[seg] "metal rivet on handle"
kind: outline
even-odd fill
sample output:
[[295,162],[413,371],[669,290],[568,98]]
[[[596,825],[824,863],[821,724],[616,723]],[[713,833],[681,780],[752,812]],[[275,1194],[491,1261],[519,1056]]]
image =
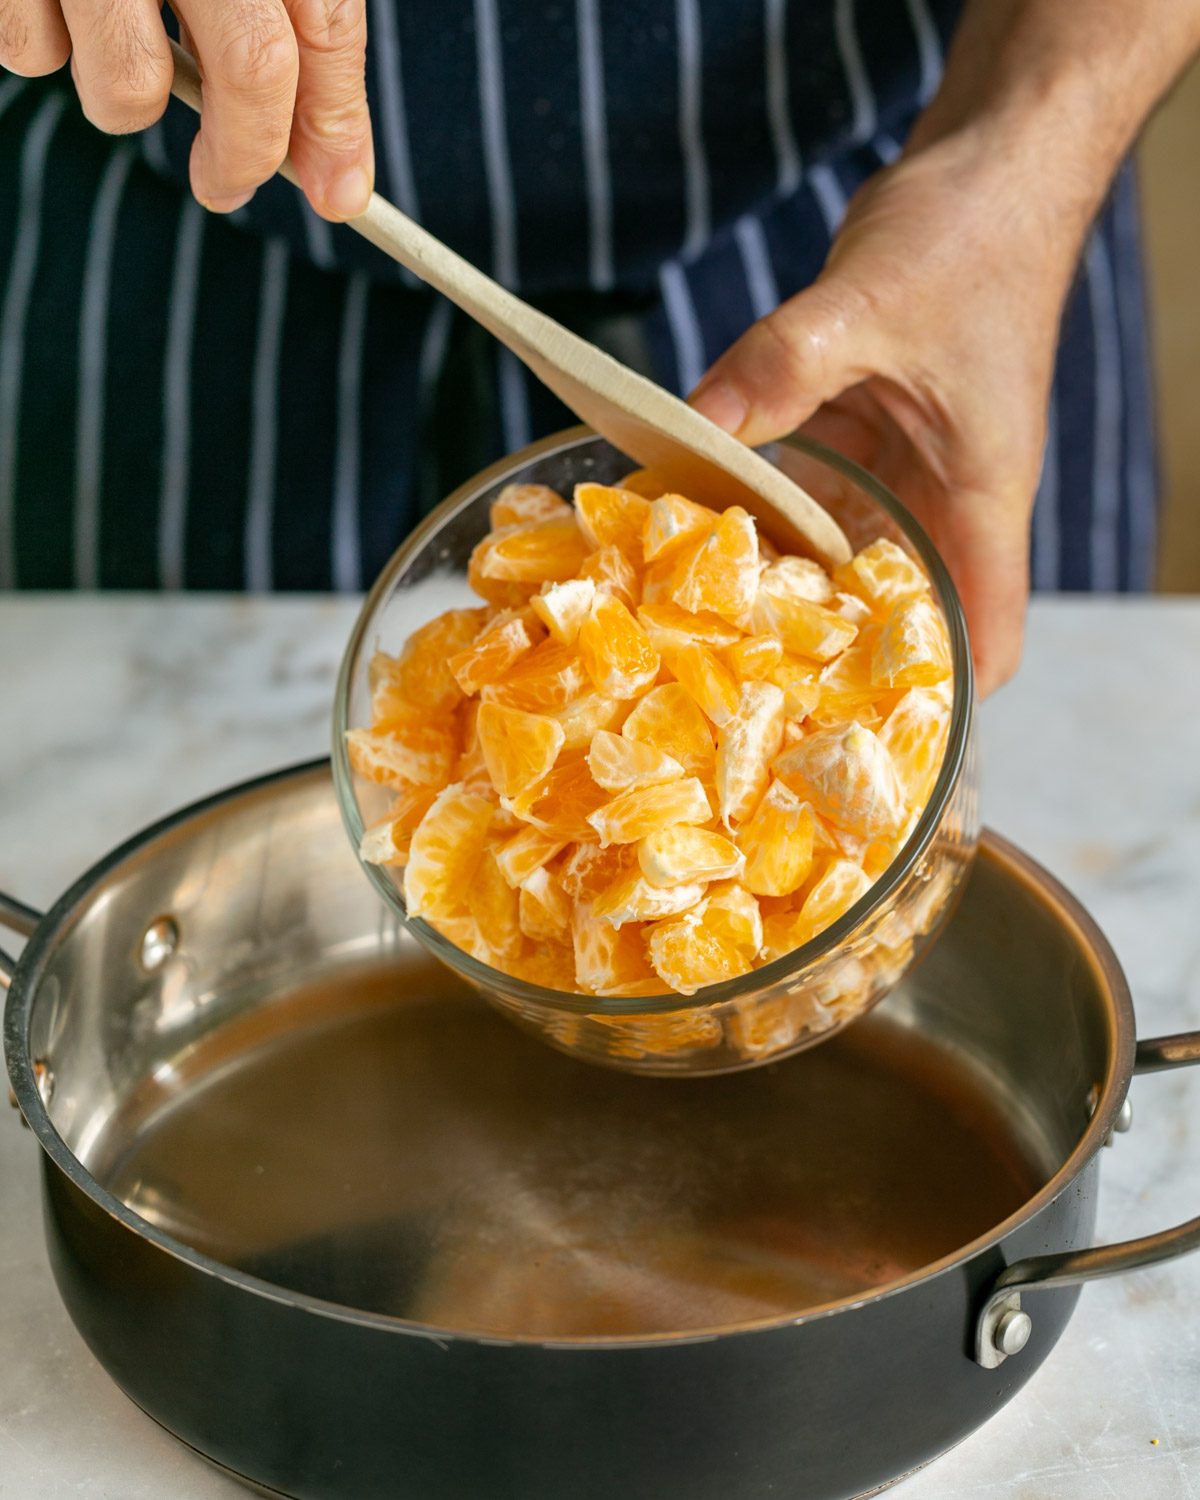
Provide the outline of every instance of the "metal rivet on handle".
[[1131,1129],[1133,1122],[1133,1109],[1131,1100],[1127,1097],[1123,1103],[1113,1123],[1113,1130],[1119,1133],[1125,1133]]
[[1007,1357],[1019,1353],[1027,1344],[1032,1332],[1032,1322],[1028,1314],[1019,1309],[1009,1309],[1000,1317],[993,1334],[993,1342],[998,1352]]
[[168,915],[157,919],[147,928],[142,938],[139,951],[139,958],[142,968],[149,973],[153,973],[163,966],[176,950],[179,942],[179,929],[174,919]]

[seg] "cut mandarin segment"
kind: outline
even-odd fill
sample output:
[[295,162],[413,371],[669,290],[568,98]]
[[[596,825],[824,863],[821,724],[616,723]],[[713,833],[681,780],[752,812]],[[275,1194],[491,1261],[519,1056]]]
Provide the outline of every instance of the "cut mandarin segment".
[[737,841],[747,860],[741,879],[747,890],[759,896],[784,897],[797,890],[807,879],[812,868],[815,822],[812,808],[783,783],[775,779],[770,785],[753,814],[738,830]]
[[598,595],[579,631],[578,649],[584,667],[596,688],[606,695],[623,698],[636,697],[648,689],[659,675],[660,659],[645,630],[620,600],[612,596]]
[[439,786],[446,784],[452,774],[458,753],[458,737],[455,721],[427,722],[408,714],[383,720],[369,729],[353,729],[346,732],[347,756],[354,771],[370,781],[402,790],[409,785]]
[[719,655],[739,681],[744,683],[750,680],[771,681],[770,673],[783,661],[783,647],[778,638],[772,635],[760,635],[745,636],[739,641],[724,648]]
[[601,730],[593,736],[587,759],[594,780],[607,791],[614,793],[675,780],[684,776],[684,767],[677,759],[652,745]]
[[519,896],[519,927],[525,937],[535,941],[565,942],[570,940],[570,930],[573,911],[571,902],[561,884],[544,868],[539,868],[530,874],[521,886]]
[[651,885],[668,888],[684,883],[720,880],[741,875],[745,865],[744,857],[732,841],[719,833],[691,825],[672,825],[658,829],[637,842],[637,856],[641,873]]
[[625,720],[621,732],[623,737],[650,745],[677,760],[688,774],[710,782],[715,774],[715,748],[712,731],[695,700],[677,682],[651,688]]
[[544,485],[511,483],[505,486],[490,508],[489,517],[492,531],[513,525],[540,520],[569,517],[571,513],[569,505],[556,491]]
[[618,487],[632,492],[652,501],[665,493],[667,489],[667,483],[658,472],[651,468],[640,468],[631,472],[620,480]]
[[449,671],[448,658],[471,643],[484,623],[485,613],[482,609],[449,610],[411,634],[397,659],[380,652],[372,658],[368,671],[374,720],[385,719],[412,707],[439,713],[447,713],[461,701],[463,694]]
[[503,877],[512,888],[518,887],[556,856],[565,846],[565,842],[552,837],[532,826],[522,828],[496,850],[496,860]]
[[730,671],[711,651],[696,643],[664,651],[663,660],[678,682],[710,721],[719,728],[729,722],[737,711],[740,696],[738,684]]
[[809,937],[817,936],[850,909],[869,889],[872,882],[852,860],[833,860],[808,893],[801,908],[800,917],[808,925]]
[[703,922],[685,917],[660,923],[651,928],[648,943],[649,958],[654,970],[666,985],[682,994],[689,995],[706,986],[731,979],[749,971],[752,965],[750,955],[727,937],[710,929]]
[[630,923],[656,920],[681,914],[696,905],[704,896],[706,885],[703,881],[677,884],[667,887],[651,883],[639,870],[635,869],[621,875],[595,898],[591,910],[594,917],[617,927]]
[[730,941],[751,960],[756,959],[763,940],[763,921],[758,901],[746,887],[735,879],[729,879],[709,887],[702,914],[702,922],[706,929]]
[[547,712],[563,707],[586,691],[591,686],[577,650],[547,639],[526,654],[498,681],[484,686],[481,690],[482,699],[535,713]]
[[635,491],[592,483],[582,483],[575,486],[574,499],[580,528],[593,547],[615,546],[635,564],[642,562],[642,534],[650,509],[650,502]]
[[402,793],[395,801],[388,815],[365,830],[359,848],[360,857],[369,863],[402,867],[407,862],[412,833],[437,795],[437,788],[415,786]]
[[559,867],[558,876],[568,895],[582,907],[588,905],[621,874],[634,868],[636,861],[636,851],[633,846],[615,844],[602,848],[597,841],[575,843],[571,846]]
[[595,583],[589,578],[578,578],[552,585],[542,593],[531,597],[531,608],[556,642],[570,647],[577,639],[580,627],[592,607],[596,592]]
[[590,813],[586,821],[599,837],[602,847],[612,843],[634,843],[663,826],[673,824],[704,824],[712,819],[712,811],[702,784],[695,777],[654,786],[643,787],[623,793]]
[[857,627],[823,605],[788,594],[772,594],[761,587],[749,617],[755,631],[777,635],[787,653],[821,662],[830,661],[848,648],[857,634]]
[[868,545],[835,571],[833,577],[838,587],[860,597],[876,612],[885,612],[900,601],[927,592],[928,580],[919,565],[897,544],[886,538],[880,538]]
[[607,802],[608,794],[593,781],[585,759],[561,760],[548,775],[510,801],[509,808],[518,818],[565,842],[591,839],[596,835],[588,817]]
[[466,907],[475,921],[482,939],[492,953],[499,956],[510,957],[516,954],[522,946],[522,933],[518,919],[518,896],[504,878],[497,861],[495,848],[489,848],[484,851],[465,890]]
[[849,833],[870,839],[897,832],[904,819],[904,800],[888,753],[872,731],[854,723],[812,733],[784,752],[774,763],[775,774],[814,807],[815,811]]
[[835,592],[830,577],[821,565],[810,559],[792,556],[787,556],[778,559],[764,569],[760,579],[760,589],[767,600],[797,599],[823,605],[831,604]]
[[593,916],[589,910],[581,911],[577,909],[572,924],[576,981],[581,990],[604,994],[654,980],[655,974],[646,957],[644,939],[640,930],[633,926],[616,927]]
[[586,692],[563,706],[548,709],[547,713],[561,724],[565,733],[564,750],[587,750],[596,733],[603,730],[619,730],[629,713],[629,702],[596,692]]
[[908,691],[889,715],[879,733],[880,742],[888,752],[909,808],[922,808],[928,800],[942,762],[950,721],[950,696],[939,688],[914,687]]
[[446,666],[463,694],[476,695],[482,687],[503,677],[517,661],[543,639],[545,633],[539,621],[527,610],[508,610],[495,618],[480,631],[467,648],[449,657]]
[[753,520],[741,507],[734,506],[724,511],[710,534],[705,538],[680,550],[671,582],[671,599],[682,608],[693,612],[708,611],[737,622],[752,606],[759,586],[759,553],[757,535]]
[[766,672],[765,677],[784,692],[784,710],[789,719],[803,719],[813,712],[820,703],[822,691],[817,671],[811,663],[804,662],[794,657],[783,655],[779,661]]
[[768,784],[770,765],[782,748],[785,716],[783,691],[772,683],[752,681],[742,683],[737,712],[719,732],[716,765],[716,786],[720,815],[727,828],[747,818],[760,800]]
[[677,494],[669,493],[654,499],[646,517],[642,537],[644,561],[650,563],[678,551],[684,544],[702,541],[715,527],[719,518],[718,513]]
[[574,516],[569,515],[504,528],[483,540],[473,552],[472,558],[478,557],[478,570],[481,577],[491,580],[532,584],[539,587],[546,582],[563,581],[574,577],[591,549]]
[[563,729],[554,719],[485,701],[480,707],[476,726],[483,758],[493,785],[500,797],[512,799],[548,774],[556,760],[565,738]]
[[659,604],[643,604],[638,611],[638,619],[659,651],[698,643],[710,648],[730,646],[741,638],[741,633],[737,627],[710,612],[692,613],[671,602]]
[[579,578],[593,583],[597,592],[613,595],[632,611],[637,607],[641,593],[638,572],[628,558],[616,546],[606,546],[591,554],[579,570]]
[[485,848],[493,813],[491,800],[452,784],[441,792],[428,809],[413,834],[404,880],[405,899],[409,915],[434,920],[465,913],[465,896]]
[[877,684],[893,687],[929,686],[948,679],[952,670],[951,652],[947,631],[940,612],[928,597],[921,596],[903,602],[893,612],[883,627],[873,653],[871,665],[872,680]]

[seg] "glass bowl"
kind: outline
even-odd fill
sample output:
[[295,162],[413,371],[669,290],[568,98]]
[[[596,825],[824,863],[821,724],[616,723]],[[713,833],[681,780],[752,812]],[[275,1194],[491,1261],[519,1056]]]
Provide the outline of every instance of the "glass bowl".
[[[929,539],[897,499],[860,467],[799,434],[761,451],[836,516],[855,550],[884,535],[920,560],[947,622],[954,666],[954,697],[946,752],[930,801],[901,852],[865,895],[836,922],[802,947],[743,976],[684,995],[605,998],[544,988],[494,969],[460,949],[420,918],[408,918],[397,870],[363,862],[368,877],[421,942],[507,1016],[553,1045],[589,1061],[650,1074],[713,1074],[755,1066],[804,1049],[848,1024],[882,999],[917,961],[946,918],[972,858],[979,833],[972,666],[961,605],[947,571]],[[446,609],[480,604],[465,580],[468,555],[489,529],[489,505],[509,482],[546,484],[568,497],[579,480],[613,483],[632,468],[627,458],[583,426],[549,437],[493,465],[459,488],[423,521],[391,559],[367,597],[347,646],[336,689],[333,732],[334,779],[344,821],[356,852],[366,827],[386,814],[391,793],[354,775],[346,755],[345,730],[370,723],[368,663],[376,649],[396,654],[412,631]]]

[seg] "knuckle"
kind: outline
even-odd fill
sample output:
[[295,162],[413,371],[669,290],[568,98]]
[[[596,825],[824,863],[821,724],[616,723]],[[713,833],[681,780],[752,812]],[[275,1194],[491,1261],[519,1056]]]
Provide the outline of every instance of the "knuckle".
[[298,35],[306,46],[316,51],[339,52],[348,51],[359,52],[365,49],[366,35],[366,14],[364,0],[295,0],[290,11]]
[[169,95],[172,71],[165,46],[156,46],[156,39],[141,26],[134,15],[120,7],[112,7],[100,13],[89,50],[89,67],[80,69],[80,94],[86,115],[96,125],[110,133],[125,133],[145,128],[161,115]]
[[67,59],[70,49],[65,35],[57,37],[41,34],[50,28],[36,29],[32,26],[25,5],[0,1],[0,65],[21,76],[40,76],[57,70]]
[[284,14],[270,7],[250,7],[241,19],[241,25],[227,36],[219,50],[216,62],[218,81],[230,88],[248,92],[281,93],[293,88],[297,71],[297,53],[295,36]]

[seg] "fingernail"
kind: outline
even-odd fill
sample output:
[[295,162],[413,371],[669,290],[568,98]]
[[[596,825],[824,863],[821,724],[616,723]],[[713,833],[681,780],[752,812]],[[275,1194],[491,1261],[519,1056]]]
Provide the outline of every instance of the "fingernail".
[[209,199],[200,198],[199,201],[204,208],[211,212],[219,214],[231,214],[247,204],[253,196],[253,189],[243,194],[229,197],[221,197]]
[[746,402],[734,387],[725,380],[718,379],[709,384],[703,384],[689,397],[689,405],[727,432],[736,433],[744,423],[747,415]]
[[346,169],[331,179],[327,184],[324,196],[326,206],[330,213],[341,219],[352,219],[365,211],[372,191],[371,178],[362,167],[357,165]]

